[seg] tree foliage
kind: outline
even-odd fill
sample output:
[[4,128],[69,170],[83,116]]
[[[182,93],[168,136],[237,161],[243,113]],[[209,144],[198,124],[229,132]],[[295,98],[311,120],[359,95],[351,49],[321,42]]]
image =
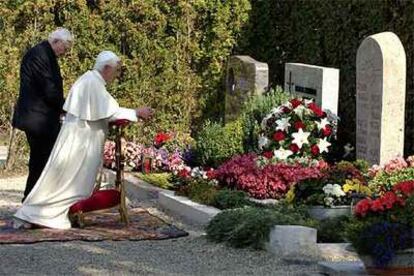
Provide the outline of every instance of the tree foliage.
[[133,107],[144,104],[151,106],[156,110],[156,117],[150,125],[135,128],[130,133],[135,139],[151,137],[158,130],[189,132],[194,121],[199,121],[206,115],[215,115],[221,110],[213,109],[207,110],[211,103],[218,99],[225,63],[235,44],[241,29],[246,20],[250,5],[248,0],[231,0],[227,1],[215,0],[127,0],[115,1],[93,0],[36,0],[32,1],[16,0],[4,0],[0,4],[0,123],[3,127],[10,118],[10,109],[17,97],[19,85],[19,69],[21,58],[26,50],[47,37],[48,33],[58,26],[63,26],[71,30],[75,36],[74,47],[68,55],[60,61],[66,94],[77,77],[92,67],[96,55],[103,50],[111,50],[120,55],[125,66],[121,78],[109,87],[109,91],[116,97],[122,106]]

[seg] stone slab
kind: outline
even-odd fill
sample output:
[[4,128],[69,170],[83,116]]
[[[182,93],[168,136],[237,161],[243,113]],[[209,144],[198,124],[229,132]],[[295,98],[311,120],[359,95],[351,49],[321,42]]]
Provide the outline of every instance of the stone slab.
[[360,261],[358,255],[353,249],[350,243],[319,243],[317,244],[320,254],[321,261],[322,260],[332,262],[356,261]]
[[354,261],[350,262],[318,262],[319,271],[324,275],[337,276],[359,275],[368,275],[365,271],[365,267],[361,261]]
[[189,199],[185,197],[175,195],[170,193],[160,192],[158,199],[158,204],[164,209],[182,218],[186,222],[190,224],[203,225],[207,225],[212,218],[221,212],[219,209],[194,202]]
[[325,110],[329,110],[334,114],[338,114],[339,83],[339,69],[299,63],[285,63],[285,81],[284,90],[296,96],[300,97],[311,98],[315,100],[315,102]]
[[357,158],[367,160],[371,165],[376,164],[382,165],[397,156],[403,156],[404,152],[404,133],[405,111],[406,89],[406,55],[402,44],[398,36],[391,32],[383,32],[365,38],[358,49],[356,64],[356,88],[357,92],[356,103],[356,152]]
[[319,251],[317,245],[317,230],[313,228],[303,226],[293,225],[275,225],[272,229],[270,233],[269,242],[265,246],[266,250],[283,258],[291,260],[297,259],[310,258],[315,258],[319,255]]

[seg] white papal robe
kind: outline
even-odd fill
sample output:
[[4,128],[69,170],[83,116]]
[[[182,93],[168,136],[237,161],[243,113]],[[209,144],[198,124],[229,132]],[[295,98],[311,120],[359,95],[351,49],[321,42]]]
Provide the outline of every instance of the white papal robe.
[[68,216],[69,208],[75,203],[91,196],[102,158],[105,139],[107,134],[109,121],[119,119],[126,119],[132,121],[137,121],[135,110],[120,107],[105,88],[106,83],[98,71],[92,70],[81,76],[72,87],[64,106],[64,109],[67,113],[58,137],[48,161],[39,179],[34,187],[14,216],[22,220],[35,224],[52,228],[63,229],[72,228]]

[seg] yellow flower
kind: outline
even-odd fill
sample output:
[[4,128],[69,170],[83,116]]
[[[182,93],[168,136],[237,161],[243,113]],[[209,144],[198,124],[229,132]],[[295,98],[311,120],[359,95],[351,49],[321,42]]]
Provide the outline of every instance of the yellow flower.
[[295,198],[295,188],[296,187],[292,186],[291,187],[287,193],[286,194],[286,201],[290,204],[292,204]]

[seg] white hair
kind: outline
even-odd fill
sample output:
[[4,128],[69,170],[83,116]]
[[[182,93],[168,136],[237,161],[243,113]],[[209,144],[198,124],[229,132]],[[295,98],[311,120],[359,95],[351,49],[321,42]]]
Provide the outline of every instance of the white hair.
[[48,39],[51,44],[54,40],[59,40],[65,42],[71,42],[73,41],[73,37],[70,31],[65,28],[57,28],[56,30],[50,33]]
[[94,69],[100,71],[102,71],[106,65],[107,66],[116,67],[120,61],[120,59],[116,54],[111,51],[102,51],[97,57],[95,62]]

